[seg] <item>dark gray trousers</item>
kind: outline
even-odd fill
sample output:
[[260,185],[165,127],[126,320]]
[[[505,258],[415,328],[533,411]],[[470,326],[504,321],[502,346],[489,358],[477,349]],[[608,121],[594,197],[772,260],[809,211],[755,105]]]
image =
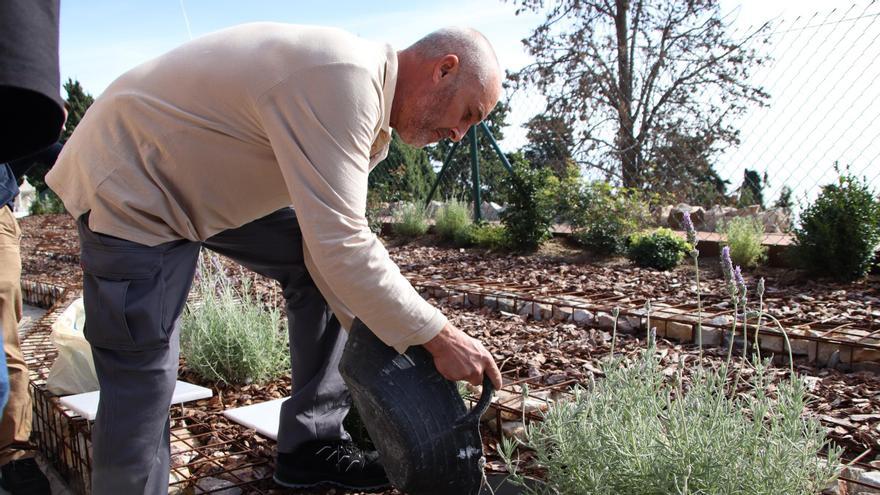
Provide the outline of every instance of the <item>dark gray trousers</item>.
[[288,316],[293,385],[290,398],[282,404],[277,451],[290,453],[303,443],[315,439],[330,440],[349,438],[341,425],[350,405],[350,397],[337,368],[347,336],[315,286],[304,265],[301,234],[294,211],[288,207],[243,226],[216,235],[201,243],[181,240],[150,247],[90,231],[85,214],[78,222],[84,278],[83,288],[86,317],[84,333],[92,347],[101,393],[93,431],[92,494],[166,494],[169,480],[169,407],[178,369],[179,346],[178,323],[192,282],[201,246],[231,258],[247,268],[281,283]]

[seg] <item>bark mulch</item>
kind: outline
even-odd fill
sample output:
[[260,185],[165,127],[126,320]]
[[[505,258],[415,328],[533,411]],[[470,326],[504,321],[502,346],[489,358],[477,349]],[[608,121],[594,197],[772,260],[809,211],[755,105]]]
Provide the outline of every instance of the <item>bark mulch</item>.
[[[388,251],[404,273],[428,277],[484,278],[493,281],[528,285],[538,291],[604,291],[613,294],[670,303],[694,300],[693,268],[687,264],[668,272],[638,269],[619,259],[592,259],[556,241],[536,255],[524,256],[419,244],[397,245],[391,242]],[[601,375],[601,361],[609,356],[611,336],[604,330],[555,321],[537,321],[484,308],[467,308],[450,305],[447,301],[433,300],[456,326],[487,344],[503,371],[513,376],[535,377],[544,384],[549,385],[575,380],[584,384]],[[818,416],[827,428],[829,437],[845,448],[848,457],[862,456],[862,461],[880,465],[880,375],[870,367],[863,371],[845,373],[837,370],[818,368],[796,361],[796,371],[807,377],[812,400],[807,413]],[[776,314],[809,320],[828,319],[834,322],[876,325],[880,315],[880,285],[876,276],[851,284],[809,280],[796,271],[765,268],[746,272],[747,281],[752,288],[759,277],[765,277],[768,289],[765,301]],[[234,447],[213,454],[234,463],[273,457],[274,443],[220,416],[224,409],[276,399],[289,394],[290,377],[282,377],[268,384],[234,387],[205,382],[186,368],[183,358],[180,378],[214,388],[214,398],[187,404],[187,414],[238,440]],[[23,278],[75,287],[79,287],[78,243],[74,221],[64,214],[22,219]],[[701,264],[703,298],[709,306],[724,308],[723,285],[716,259],[702,259]],[[672,372],[680,361],[693,362],[699,358],[696,347],[660,340],[658,350],[663,356],[661,364]],[[283,302],[275,283],[256,276],[254,288],[264,303],[278,305]],[[618,352],[634,354],[644,348],[644,337],[620,335]],[[708,350],[703,360],[706,366],[717,366],[725,359],[722,350]],[[222,262],[230,277],[252,276],[227,259]],[[786,377],[788,366],[780,362],[771,373],[778,378]],[[487,451],[494,450],[495,436],[487,432],[485,440]],[[284,493],[333,494],[339,490],[286,492]],[[255,479],[266,476],[265,466],[254,471]],[[490,459],[490,466],[498,467],[497,459]],[[240,455],[249,448],[253,453]]]

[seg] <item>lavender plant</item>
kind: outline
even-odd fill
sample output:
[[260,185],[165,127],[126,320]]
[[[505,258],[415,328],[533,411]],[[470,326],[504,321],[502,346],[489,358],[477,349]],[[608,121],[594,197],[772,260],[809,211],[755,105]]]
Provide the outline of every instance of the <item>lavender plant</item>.
[[241,287],[237,288],[218,266],[218,262],[207,264],[200,259],[195,288],[201,302],[196,308],[188,306],[183,315],[180,336],[181,354],[185,357],[187,366],[205,379],[230,384],[262,383],[289,372],[290,367],[286,327],[279,309],[265,309],[253,298],[250,288],[253,280],[243,276]]
[[393,230],[395,234],[408,239],[417,237],[425,234],[429,227],[426,209],[419,203],[405,203],[396,211],[394,216],[395,222],[393,225]]
[[[814,495],[820,492],[839,472],[841,449],[830,444],[821,425],[814,418],[804,417],[807,393],[804,380],[792,371],[773,391],[767,371],[770,362],[743,354],[739,368],[750,366],[752,373],[737,374],[729,391],[734,337],[740,324],[744,335],[748,316],[762,320],[764,282],[758,282],[759,308],[748,312],[747,286],[739,268],[733,266],[728,249],[723,250],[721,261],[727,290],[736,311],[726,360],[719,368],[703,367],[701,362],[688,368],[681,362],[673,378],[665,379],[656,350],[656,340],[649,331],[646,349],[632,361],[612,355],[602,366],[606,377],[589,388],[575,387],[573,401],[555,404],[546,414],[543,422],[528,425],[524,446],[534,451],[535,458],[547,476],[536,486],[528,486],[513,457],[517,442],[505,439],[499,449],[511,473],[511,479],[530,494],[631,494],[635,495],[698,494],[732,495],[746,493],[760,495],[793,494]],[[816,456],[825,449],[827,458],[820,462]],[[742,393],[738,387],[741,378],[748,392]],[[616,342],[616,326],[612,336],[612,350]],[[650,330],[650,303],[646,305]],[[686,371],[691,377],[685,384]]]
[[756,266],[765,260],[767,255],[767,247],[763,245],[764,227],[762,223],[753,217],[738,217],[726,222],[719,230],[726,235],[727,243],[731,250],[731,257],[736,264],[749,268]]

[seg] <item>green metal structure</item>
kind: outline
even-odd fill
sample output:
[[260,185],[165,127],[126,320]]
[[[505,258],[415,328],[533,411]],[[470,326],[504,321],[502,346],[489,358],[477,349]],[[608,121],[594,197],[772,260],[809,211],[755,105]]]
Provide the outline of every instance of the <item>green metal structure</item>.
[[[474,222],[481,221],[481,210],[480,175],[478,145],[478,128],[482,131],[483,135],[488,139],[494,150],[504,166],[513,175],[514,171],[485,122],[481,122],[477,125],[473,126],[469,129],[468,134],[470,145],[470,150],[472,181],[473,186],[472,190],[474,209]],[[444,174],[451,163],[452,158],[459,147],[460,141],[454,143],[445,158],[443,164],[431,189],[425,202],[426,207],[429,205]]]

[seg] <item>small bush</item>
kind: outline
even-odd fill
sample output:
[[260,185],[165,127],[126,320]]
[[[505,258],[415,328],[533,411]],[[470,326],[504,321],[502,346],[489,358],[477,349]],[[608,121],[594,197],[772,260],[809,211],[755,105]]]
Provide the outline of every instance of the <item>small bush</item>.
[[438,235],[443,239],[461,245],[467,244],[469,231],[472,221],[466,204],[457,200],[452,200],[445,203],[439,210],[435,218],[435,228]]
[[880,203],[865,181],[848,174],[840,174],[837,184],[824,186],[818,198],[802,212],[799,226],[795,230],[796,242],[793,257],[796,264],[816,275],[827,276],[846,281],[856,280],[866,275],[871,269],[880,237]]
[[[829,447],[827,459],[821,461],[816,457],[828,443],[823,426],[814,418],[802,416],[808,393],[803,379],[795,375],[779,384],[772,396],[766,392],[771,377],[766,364],[756,360],[754,373],[745,378],[742,389],[752,391],[729,399],[725,391],[727,365],[719,369],[696,368],[686,394],[682,397],[682,373],[667,381],[652,345],[638,358],[628,364],[617,358],[603,365],[604,377],[591,389],[575,388],[573,402],[560,402],[551,407],[542,422],[528,426],[527,445],[546,474],[544,491],[529,490],[525,493],[586,494],[608,495],[625,494],[656,495],[681,494],[754,495],[813,495],[821,492],[839,469],[840,448]],[[513,442],[505,442],[502,454],[513,473]],[[525,479],[514,473],[514,482],[525,485]]]
[[558,180],[549,169],[532,169],[527,166],[517,164],[514,175],[506,175],[502,180],[502,185],[509,203],[500,218],[506,229],[506,245],[512,250],[531,251],[537,249],[550,235],[550,228],[555,214],[556,196]]
[[429,226],[428,223],[426,209],[420,203],[404,203],[395,213],[395,222],[393,226],[393,230],[396,235],[409,239],[424,235],[427,231]]
[[573,238],[581,245],[598,254],[605,255],[621,254],[625,252],[628,238],[646,226],[650,218],[649,204],[643,197],[642,193],[632,189],[616,188],[605,182],[594,182],[584,186],[574,207],[570,207],[565,219],[573,226]]
[[637,265],[646,268],[654,268],[660,270],[668,270],[677,266],[691,249],[689,244],[668,228],[660,228],[648,234],[636,234],[631,236],[627,253],[627,257]]
[[263,383],[289,372],[290,368],[287,332],[279,309],[263,309],[249,293],[250,281],[244,279],[242,289],[237,289],[222,274],[212,273],[201,264],[196,289],[202,304],[195,308],[187,307],[183,317],[180,336],[181,354],[185,357],[187,366],[205,379],[231,384]]
[[505,249],[507,236],[505,227],[501,225],[485,224],[472,224],[468,231],[468,243],[483,248],[494,250]]
[[731,259],[734,264],[745,267],[754,267],[766,259],[767,248],[763,245],[764,227],[760,221],[752,217],[738,217],[732,219],[721,226],[720,231],[727,236],[727,244],[730,248]]
[[52,191],[47,189],[47,190],[40,194],[39,193],[29,209],[29,213],[32,215],[55,214],[61,214],[66,212],[62,200]]

